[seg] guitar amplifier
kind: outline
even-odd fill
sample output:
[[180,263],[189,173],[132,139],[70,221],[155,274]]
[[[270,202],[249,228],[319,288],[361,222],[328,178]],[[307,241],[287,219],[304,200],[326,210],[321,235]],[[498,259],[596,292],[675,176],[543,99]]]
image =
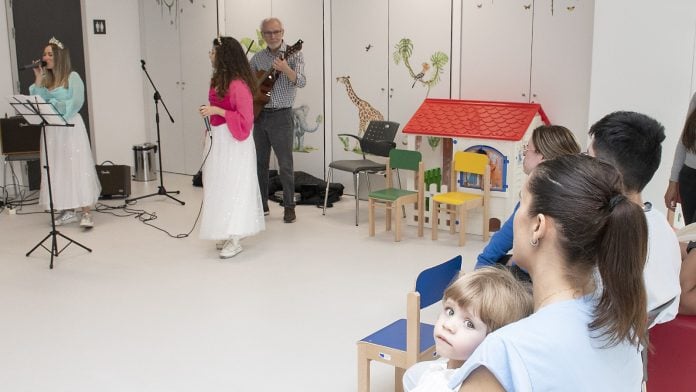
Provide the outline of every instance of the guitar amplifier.
[[28,124],[23,118],[19,116],[4,118],[0,119],[0,146],[3,154],[7,155],[14,154],[19,154],[36,153],[40,151],[40,140],[41,126]]
[[100,198],[124,197],[125,198],[129,196],[131,192],[131,168],[127,165],[116,165],[112,164],[108,165],[103,164],[101,165],[96,165],[97,174],[102,188]]

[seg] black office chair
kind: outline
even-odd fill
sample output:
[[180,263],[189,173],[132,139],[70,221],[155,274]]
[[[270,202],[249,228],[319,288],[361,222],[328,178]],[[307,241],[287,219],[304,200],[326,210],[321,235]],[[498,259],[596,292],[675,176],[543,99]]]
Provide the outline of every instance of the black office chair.
[[358,226],[359,208],[359,177],[362,172],[367,175],[368,190],[370,191],[369,174],[386,170],[386,164],[375,162],[366,158],[366,154],[370,154],[384,157],[388,157],[391,149],[395,148],[394,140],[399,127],[399,123],[388,121],[379,121],[373,120],[368,125],[362,138],[351,134],[341,134],[337,135],[358,139],[362,153],[362,159],[333,161],[329,165],[326,177],[327,188],[326,188],[322,215],[325,215],[327,204],[329,185],[333,177],[333,170],[337,170],[349,172],[353,173],[353,177],[355,196],[355,225]]

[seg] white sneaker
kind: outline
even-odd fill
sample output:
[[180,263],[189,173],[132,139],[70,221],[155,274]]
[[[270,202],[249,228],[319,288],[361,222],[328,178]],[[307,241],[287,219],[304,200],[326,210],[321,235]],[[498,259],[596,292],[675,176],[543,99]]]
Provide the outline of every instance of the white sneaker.
[[54,221],[55,225],[56,226],[60,226],[74,222],[78,222],[78,218],[77,216],[73,210],[64,210],[57,216],[56,216]]
[[221,240],[216,242],[216,248],[217,250],[221,250],[223,249],[225,244],[228,241],[224,240]]
[[231,239],[226,241],[224,245],[219,254],[220,258],[224,259],[233,257],[238,254],[243,250],[241,246],[238,241],[235,241]]
[[88,212],[82,213],[82,217],[80,221],[80,226],[84,228],[89,229],[93,227],[94,225],[92,214]]

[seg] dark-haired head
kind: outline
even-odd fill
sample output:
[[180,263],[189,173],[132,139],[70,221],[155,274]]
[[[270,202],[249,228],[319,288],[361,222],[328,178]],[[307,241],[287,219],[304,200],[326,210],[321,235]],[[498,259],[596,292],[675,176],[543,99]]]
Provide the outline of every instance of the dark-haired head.
[[253,94],[256,89],[256,81],[252,73],[248,60],[240,43],[232,37],[224,36],[213,39],[213,47],[211,53],[211,61],[213,65],[213,74],[211,80],[211,87],[215,88],[216,93],[219,97],[223,97],[226,93],[231,82],[236,79],[244,81],[249,87]]
[[[528,180],[525,189],[528,199],[525,209],[527,218],[548,220],[555,234],[541,241],[553,241],[549,246],[554,246],[566,275],[565,279],[576,287],[590,287],[594,268],[598,268],[603,284],[603,288],[590,328],[607,338],[607,346],[627,340],[633,343],[644,341],[646,329],[646,295],[643,283],[643,269],[647,254],[647,225],[642,208],[625,197],[620,173],[608,163],[584,155],[566,155],[540,163]],[[534,268],[534,260],[524,260],[520,264],[531,264],[530,273]],[[518,235],[516,225],[515,240]]]
[[640,113],[624,111],[619,111],[607,115],[595,123],[590,130],[591,140],[588,150],[591,155],[610,163],[621,172],[626,191],[630,193],[640,193],[649,182],[658,168],[661,160],[661,144],[665,138],[664,127],[656,120],[646,115]]
[[41,84],[50,89],[58,87],[68,87],[68,82],[72,69],[70,54],[69,49],[63,44],[58,41],[55,41],[59,43],[50,42],[56,39],[52,38],[48,45],[44,49],[44,54],[42,58],[45,62],[50,48],[50,56],[53,58],[46,68],[46,73]]

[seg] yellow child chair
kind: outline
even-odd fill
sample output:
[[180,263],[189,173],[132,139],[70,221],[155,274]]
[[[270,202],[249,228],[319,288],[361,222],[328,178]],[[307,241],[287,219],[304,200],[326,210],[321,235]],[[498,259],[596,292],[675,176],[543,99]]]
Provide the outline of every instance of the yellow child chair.
[[[438,233],[438,219],[439,213],[442,209],[448,212],[450,221],[450,233],[454,234],[457,220],[459,224],[459,246],[465,245],[466,231],[467,210],[482,207],[483,211],[483,238],[486,242],[490,236],[488,226],[490,202],[490,168],[487,154],[460,151],[455,153],[454,160],[452,167],[449,188],[449,192],[435,195],[431,198],[432,202],[431,211],[432,239],[436,241]],[[459,173],[466,173],[479,175],[482,192],[475,193],[457,191],[458,185],[457,178]]]
[[[384,206],[386,210],[386,231],[391,230],[391,216],[393,211],[395,219],[395,242],[400,241],[402,232],[402,218],[400,214],[405,204],[416,203],[418,218],[418,236],[423,237],[424,217],[424,171],[421,153],[416,151],[392,149],[389,154],[389,160],[387,166],[386,188],[369,193],[369,236],[375,236],[375,209],[376,205]],[[415,191],[402,189],[399,174],[399,170],[407,170],[416,173],[415,181],[417,185]],[[394,182],[395,173],[399,180],[399,188],[395,187]]]
[[395,391],[400,392],[404,390],[402,380],[406,369],[420,361],[436,359],[437,355],[435,351],[434,325],[420,322],[420,310],[441,301],[446,288],[458,275],[461,269],[462,257],[459,255],[439,265],[423,270],[417,277],[415,289],[407,294],[407,318],[398,320],[357,342],[358,354],[358,392],[370,392],[370,365],[373,360],[381,362],[395,367]]

